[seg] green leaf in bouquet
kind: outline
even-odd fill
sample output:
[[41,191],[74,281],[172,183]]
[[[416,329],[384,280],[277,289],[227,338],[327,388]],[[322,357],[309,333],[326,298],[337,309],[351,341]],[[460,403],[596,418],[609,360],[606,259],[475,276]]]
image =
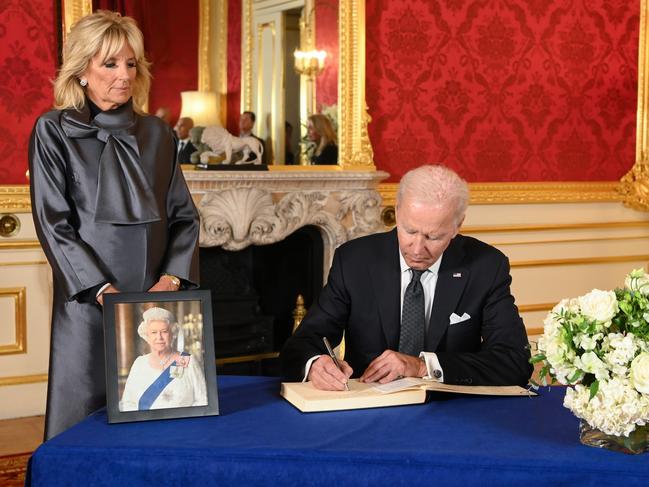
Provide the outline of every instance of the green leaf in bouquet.
[[589,400],[593,399],[597,393],[599,389],[599,382],[600,381],[596,380],[590,384],[589,391],[590,395],[589,396]]

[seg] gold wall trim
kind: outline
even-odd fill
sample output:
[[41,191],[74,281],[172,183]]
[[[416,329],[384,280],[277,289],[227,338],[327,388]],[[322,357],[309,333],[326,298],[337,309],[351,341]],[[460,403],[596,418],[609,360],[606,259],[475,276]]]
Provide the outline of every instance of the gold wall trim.
[[241,72],[242,89],[241,96],[241,112],[253,110],[252,103],[252,53],[253,49],[252,10],[252,6],[253,0],[242,0],[242,21]]
[[616,263],[640,261],[649,261],[649,254],[642,254],[640,255],[609,256],[578,258],[552,259],[548,259],[521,261],[514,261],[509,264],[513,268],[533,267],[556,266],[563,266],[576,265],[595,264]]
[[640,16],[638,62],[637,109],[636,134],[636,145],[635,164],[627,174],[621,179],[620,192],[625,205],[640,210],[649,210],[649,155],[648,151],[649,131],[648,107],[649,103],[649,56],[647,30],[649,0],[640,0]]
[[590,242],[611,242],[615,241],[617,242],[633,240],[645,240],[649,239],[649,235],[644,236],[634,236],[612,237],[602,237],[566,239],[533,240],[500,241],[490,241],[489,244],[496,247],[505,246],[512,246],[548,244],[566,244]]
[[339,141],[339,163],[345,169],[348,165],[357,166],[363,166],[369,169],[375,169],[373,158],[373,152],[367,131],[367,127],[371,119],[367,111],[365,91],[365,0],[339,1],[339,70],[338,93]]
[[0,262],[0,266],[16,266],[35,265],[41,265],[48,264],[48,262],[44,260],[40,260],[38,261],[27,261],[5,262]]
[[12,297],[14,300],[15,318],[15,342],[11,344],[0,344],[0,355],[18,354],[27,352],[27,338],[26,299],[26,287],[11,287],[9,288],[0,288],[0,297]]
[[199,27],[198,48],[198,90],[216,92],[218,100],[217,109],[221,125],[225,126],[227,111],[227,43],[228,29],[227,25],[228,7],[227,0],[199,0],[199,18],[198,23]]
[[537,335],[543,335],[544,329],[541,327],[529,327],[531,328],[526,328],[526,332],[528,337],[530,336]]
[[16,211],[17,212],[31,212],[31,205],[29,189],[29,185],[0,185],[0,212]]
[[561,230],[605,229],[620,228],[636,228],[649,227],[649,221],[631,221],[627,222],[613,221],[608,222],[578,223],[545,224],[523,225],[464,226],[462,228],[462,232],[467,233],[494,233],[513,232],[517,233],[524,232],[552,231]]
[[[469,183],[471,197],[469,203],[475,205],[484,204],[530,204],[535,203],[614,202],[623,200],[619,191],[620,183],[613,181],[600,182],[527,182],[505,183]],[[382,197],[384,206],[395,205],[398,183],[384,183],[379,185],[378,190]]]
[[215,74],[216,78],[212,80],[213,89],[219,94],[220,106],[220,110],[221,124],[225,127],[227,119],[227,104],[228,82],[227,58],[228,44],[228,0],[217,0],[216,12],[217,18],[217,22],[216,43],[212,43],[213,48],[212,59],[215,59],[218,67],[217,73]]
[[199,0],[199,28],[198,51],[198,85],[197,89],[200,91],[212,91],[210,63],[210,31],[211,9],[211,0]]
[[30,375],[17,376],[5,377],[0,377],[0,386],[7,386],[28,384],[44,382],[48,382],[48,374],[34,374]]
[[12,240],[8,241],[0,241],[0,250],[5,249],[37,249],[41,247],[39,242],[35,240],[23,241],[15,241]]
[[555,244],[593,242],[604,242],[638,240],[645,240],[649,239],[649,235],[644,235],[642,236],[631,236],[609,237],[601,237],[566,239],[533,240],[504,241],[500,242],[489,242],[490,245],[498,247],[499,246],[512,246],[534,244]]
[[65,39],[70,28],[74,23],[84,16],[92,13],[92,0],[65,0],[62,2],[63,6],[63,13],[62,26],[63,38]]
[[550,311],[558,303],[543,303],[524,305],[519,305],[518,308],[519,312],[523,313],[524,312]]

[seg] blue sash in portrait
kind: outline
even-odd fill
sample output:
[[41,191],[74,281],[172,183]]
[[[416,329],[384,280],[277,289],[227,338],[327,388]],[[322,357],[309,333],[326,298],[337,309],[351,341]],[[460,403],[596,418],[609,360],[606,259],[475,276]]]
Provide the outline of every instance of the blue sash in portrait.
[[[172,366],[176,366],[176,361],[173,361],[168,367],[164,369],[160,375],[156,379],[144,392],[140,398],[138,404],[138,410],[146,410],[150,409],[152,405],[166,386],[174,380],[170,372]],[[182,351],[181,356],[189,356],[190,354]]]

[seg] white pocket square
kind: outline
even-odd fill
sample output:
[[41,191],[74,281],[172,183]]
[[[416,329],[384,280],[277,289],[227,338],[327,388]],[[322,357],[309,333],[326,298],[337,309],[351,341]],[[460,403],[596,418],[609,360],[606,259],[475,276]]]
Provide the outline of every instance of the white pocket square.
[[462,316],[458,316],[456,313],[452,313],[449,318],[449,324],[452,325],[463,322],[470,319],[470,315],[465,312]]

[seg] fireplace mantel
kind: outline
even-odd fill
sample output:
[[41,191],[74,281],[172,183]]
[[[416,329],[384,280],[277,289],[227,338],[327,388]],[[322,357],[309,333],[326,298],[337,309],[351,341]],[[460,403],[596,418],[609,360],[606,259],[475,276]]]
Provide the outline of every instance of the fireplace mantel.
[[381,198],[376,189],[380,181],[389,176],[381,171],[217,171],[189,171],[184,173],[187,183],[197,205],[201,220],[200,245],[204,247],[220,246],[227,250],[240,250],[250,245],[264,245],[281,241],[300,227],[311,225],[318,227],[322,235],[324,247],[324,275],[326,279],[335,248],[350,239],[383,230],[380,216]]

